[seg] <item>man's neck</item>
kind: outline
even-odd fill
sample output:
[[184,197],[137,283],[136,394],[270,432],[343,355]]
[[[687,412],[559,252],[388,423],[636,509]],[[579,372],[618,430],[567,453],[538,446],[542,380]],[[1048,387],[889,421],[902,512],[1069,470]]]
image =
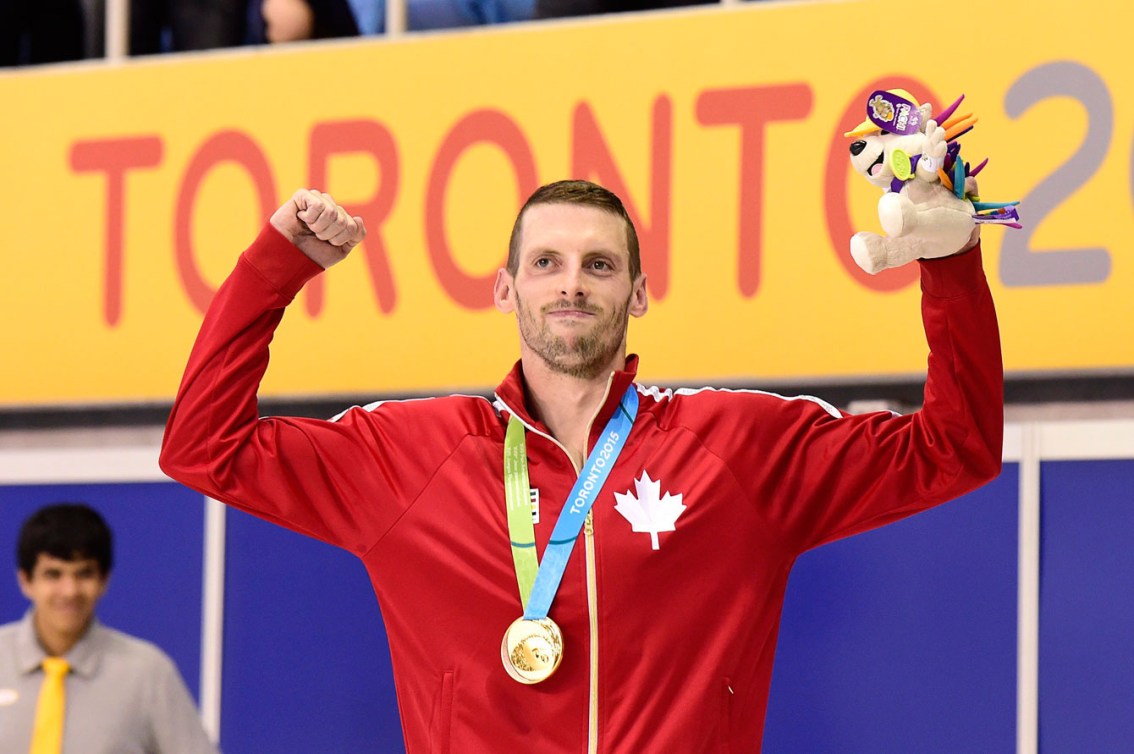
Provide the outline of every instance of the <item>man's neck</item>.
[[523,371],[532,413],[546,425],[552,435],[568,452],[576,468],[581,468],[586,455],[589,427],[607,395],[612,369],[605,370],[594,378],[577,377],[553,371],[539,357],[523,360]]
[[33,616],[33,625],[35,629],[36,637],[40,645],[49,656],[56,657],[63,657],[75,646],[90,627],[90,622],[77,634],[55,632],[44,630]]

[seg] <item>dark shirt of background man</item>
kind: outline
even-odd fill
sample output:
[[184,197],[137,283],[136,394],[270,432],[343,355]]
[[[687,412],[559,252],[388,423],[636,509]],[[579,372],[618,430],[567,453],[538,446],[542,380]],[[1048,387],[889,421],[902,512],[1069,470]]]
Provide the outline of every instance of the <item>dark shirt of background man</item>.
[[534,18],[553,18],[636,11],[704,4],[708,4],[717,0],[535,0]]
[[0,0],[0,67],[78,60],[84,57],[84,13],[80,0]]

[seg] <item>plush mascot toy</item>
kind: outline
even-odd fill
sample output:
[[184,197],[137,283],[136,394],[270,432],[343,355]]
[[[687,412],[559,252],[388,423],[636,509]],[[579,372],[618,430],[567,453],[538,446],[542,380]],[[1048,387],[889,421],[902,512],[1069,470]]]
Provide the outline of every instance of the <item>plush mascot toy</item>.
[[859,267],[872,274],[919,259],[932,259],[954,254],[976,241],[978,223],[994,223],[1019,228],[1017,202],[981,202],[977,196],[975,176],[986,166],[987,159],[974,169],[961,159],[958,138],[972,129],[977,120],[972,114],[954,115],[964,94],[934,119],[930,104],[920,105],[905,89],[874,91],[867,103],[867,120],[845,135],[856,140],[849,146],[853,169],[885,192],[878,204],[879,219],[886,236],[861,231],[851,238],[851,255]]

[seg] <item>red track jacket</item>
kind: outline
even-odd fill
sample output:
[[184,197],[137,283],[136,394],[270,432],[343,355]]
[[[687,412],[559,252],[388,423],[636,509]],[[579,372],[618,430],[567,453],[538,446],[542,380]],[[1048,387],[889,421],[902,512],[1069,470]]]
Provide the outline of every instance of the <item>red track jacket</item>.
[[[563,629],[566,656],[554,677],[533,687],[516,683],[502,669],[499,647],[505,630],[521,611],[506,522],[502,460],[506,421],[513,413],[526,423],[531,486],[539,491],[538,549],[541,553],[578,473],[566,453],[528,412],[518,363],[498,388],[495,401],[461,396],[386,402],[348,411],[336,421],[258,417],[256,392],[268,362],[268,345],[288,303],[319,269],[269,225],[241,258],[205,317],[167,427],[160,465],[171,477],[232,506],[356,553],[368,569],[385,619],[406,745],[409,753],[759,752],[783,596],[793,562],[806,549],[893,521],[965,493],[995,477],[1000,469],[1003,419],[1001,360],[995,314],[978,251],[921,264],[924,325],[931,351],[923,410],[905,417],[882,412],[848,417],[820,400],[737,390],[664,390],[639,386],[639,416],[576,544],[550,615]],[[629,357],[625,371],[616,373],[590,433],[593,445],[635,374],[637,357]],[[654,533],[636,530],[623,512],[635,504],[665,512]]]

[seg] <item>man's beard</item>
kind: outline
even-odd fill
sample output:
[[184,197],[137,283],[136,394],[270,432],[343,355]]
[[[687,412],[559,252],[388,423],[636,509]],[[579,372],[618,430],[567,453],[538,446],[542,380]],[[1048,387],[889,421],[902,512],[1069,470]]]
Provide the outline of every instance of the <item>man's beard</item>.
[[[602,309],[585,302],[574,302],[564,299],[542,306],[539,313],[544,318],[538,321],[517,294],[517,316],[521,337],[528,347],[546,363],[552,371],[573,377],[591,379],[603,373],[622,347],[628,321],[629,298],[608,316],[604,316]],[[586,333],[570,338],[552,334],[546,316],[556,310],[580,310],[594,315],[596,321]]]

